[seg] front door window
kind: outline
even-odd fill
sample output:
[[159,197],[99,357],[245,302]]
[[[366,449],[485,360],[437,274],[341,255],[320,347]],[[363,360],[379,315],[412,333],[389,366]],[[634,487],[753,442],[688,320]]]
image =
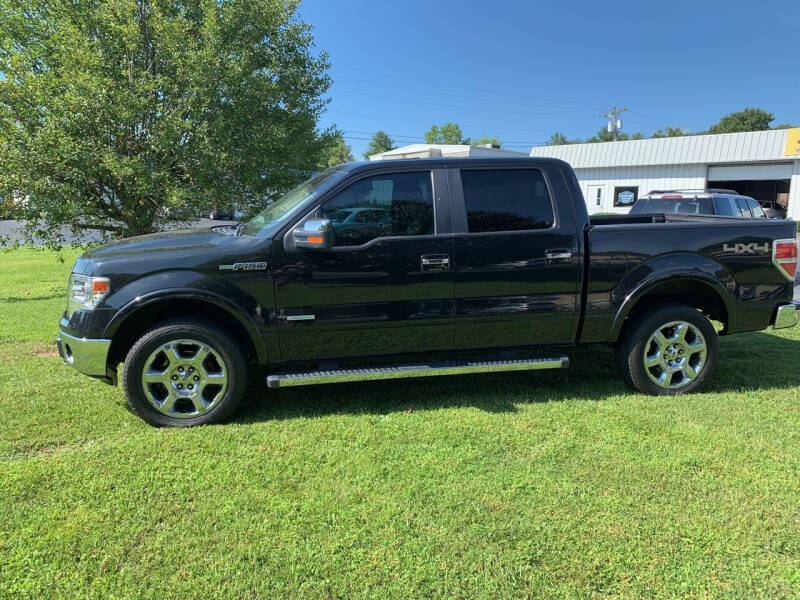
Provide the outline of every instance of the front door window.
[[322,217],[331,220],[335,238],[334,246],[359,246],[381,237],[428,235],[434,233],[434,220],[433,197],[430,171],[379,175],[361,180],[349,186],[324,205],[322,209]]

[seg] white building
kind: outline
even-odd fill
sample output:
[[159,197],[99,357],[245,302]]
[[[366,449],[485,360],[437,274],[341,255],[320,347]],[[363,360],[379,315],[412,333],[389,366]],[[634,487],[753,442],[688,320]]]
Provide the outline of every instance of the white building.
[[408,145],[368,157],[370,161],[381,160],[415,158],[454,157],[466,157],[470,156],[491,157],[526,156],[527,153],[506,150],[497,146],[487,145],[464,145],[424,144],[420,143]]
[[653,190],[704,189],[709,187],[732,189],[763,202],[773,201],[788,209],[788,216],[800,220],[800,128],[714,135],[702,135],[629,141],[533,147],[530,156],[559,158],[571,164],[574,168],[590,212],[625,212],[637,197]]

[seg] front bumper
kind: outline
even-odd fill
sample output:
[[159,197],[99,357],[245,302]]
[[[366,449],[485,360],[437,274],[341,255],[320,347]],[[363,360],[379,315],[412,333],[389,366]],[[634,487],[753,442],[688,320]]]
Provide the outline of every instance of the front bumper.
[[116,385],[116,371],[108,365],[108,355],[112,340],[81,338],[68,334],[61,330],[56,340],[59,353],[65,364],[71,366],[81,373],[93,377],[98,378],[112,385]]
[[797,324],[800,317],[800,311],[798,311],[798,304],[793,303],[778,306],[773,322],[774,329],[781,329],[795,326]]

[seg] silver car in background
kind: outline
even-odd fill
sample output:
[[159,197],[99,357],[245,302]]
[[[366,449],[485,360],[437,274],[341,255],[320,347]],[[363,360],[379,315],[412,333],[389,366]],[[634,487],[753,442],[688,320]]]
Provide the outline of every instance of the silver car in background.
[[707,189],[703,190],[678,190],[652,191],[638,199],[631,209],[630,214],[660,213],[671,214],[704,215],[715,215],[748,218],[768,218],[767,214],[758,202],[750,197],[739,195],[736,191],[721,189]]

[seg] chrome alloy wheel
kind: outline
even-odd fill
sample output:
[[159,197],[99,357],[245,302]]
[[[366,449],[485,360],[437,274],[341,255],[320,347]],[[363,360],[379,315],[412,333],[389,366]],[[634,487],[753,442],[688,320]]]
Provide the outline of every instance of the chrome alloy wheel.
[[152,352],[145,362],[142,372],[142,386],[145,396],[154,408],[165,415],[175,418],[192,418],[201,416],[215,407],[224,396],[228,386],[228,376],[225,364],[218,352],[206,343],[191,339],[179,339],[163,344]]
[[706,364],[707,352],[707,343],[697,326],[684,321],[673,321],[660,326],[651,335],[646,345],[643,359],[645,370],[650,380],[661,388],[673,390],[682,388],[688,385],[698,377]]

